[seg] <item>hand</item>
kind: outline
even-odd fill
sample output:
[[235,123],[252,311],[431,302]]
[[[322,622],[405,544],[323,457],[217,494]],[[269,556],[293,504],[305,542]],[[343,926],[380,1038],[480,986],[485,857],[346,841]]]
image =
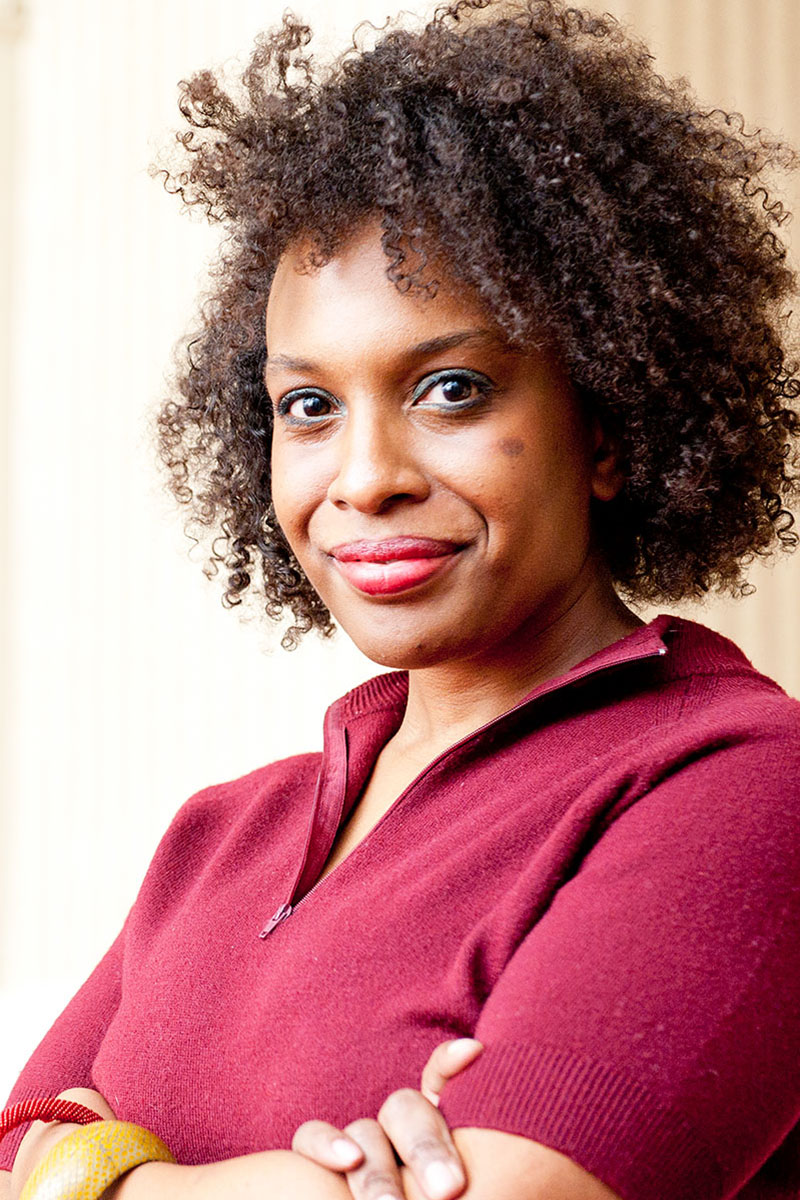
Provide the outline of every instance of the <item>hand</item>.
[[435,1048],[423,1070],[420,1093],[407,1087],[393,1092],[382,1105],[376,1121],[366,1118],[351,1122],[341,1131],[326,1122],[312,1120],[301,1125],[293,1137],[292,1150],[331,1170],[345,1174],[354,1200],[398,1200],[406,1195],[395,1153],[408,1168],[421,1193],[430,1200],[452,1200],[463,1193],[467,1183],[464,1170],[443,1117],[437,1111],[440,1094],[445,1082],[465,1068],[484,1048],[474,1039],[449,1039]]

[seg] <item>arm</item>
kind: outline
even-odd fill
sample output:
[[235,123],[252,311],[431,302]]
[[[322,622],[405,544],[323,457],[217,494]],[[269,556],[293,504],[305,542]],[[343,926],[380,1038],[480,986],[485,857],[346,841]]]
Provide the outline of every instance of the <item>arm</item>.
[[150,1163],[137,1168],[106,1193],[103,1200],[155,1200],[176,1200],[185,1195],[194,1200],[253,1200],[257,1197],[267,1197],[271,1200],[352,1200],[347,1184],[341,1177],[290,1151],[265,1151],[220,1162],[188,1167],[163,1163]]
[[[517,1136],[489,1129],[457,1129],[452,1135],[437,1108],[443,1086],[473,1062],[482,1049],[480,1042],[468,1039],[448,1040],[436,1047],[424,1069],[420,1093],[406,1088],[393,1093],[382,1106],[377,1121],[365,1120],[350,1123],[343,1132],[321,1121],[308,1121],[298,1129],[292,1147],[318,1163],[342,1172],[333,1151],[335,1141],[344,1138],[355,1148],[362,1147],[358,1169],[346,1171],[351,1200],[456,1200],[494,1200],[507,1196],[520,1200],[618,1200],[608,1188],[565,1156],[545,1146]],[[397,1167],[395,1151],[405,1165]]]
[[[800,841],[800,738],[793,749],[745,742],[688,763],[615,818],[575,875],[563,884],[546,915],[524,937],[484,1006],[475,1031],[487,1048],[463,1073],[442,1072],[434,1086],[421,1089],[430,1100],[441,1091],[443,1113],[469,1176],[468,1200],[610,1200],[617,1193],[633,1200],[735,1196],[778,1146],[799,1119],[794,1065],[800,1050],[800,895],[795,882]],[[405,1164],[400,1177],[408,1200],[424,1200],[410,1167],[448,1151],[442,1118],[422,1095],[406,1089],[389,1096],[369,1134],[371,1161],[386,1172],[393,1170],[393,1146]],[[374,1200],[353,1171],[348,1174],[353,1197]]]
[[[149,1163],[135,1169],[104,1192],[103,1200],[175,1200],[185,1194],[197,1200],[251,1200],[255,1196],[269,1195],[270,1200],[351,1200],[347,1184],[338,1176],[290,1151],[271,1151],[200,1166],[184,1166],[161,1163]],[[68,1123],[36,1121],[28,1130],[17,1154],[13,1171],[0,1173],[0,1200],[18,1200],[28,1178],[38,1163],[55,1144],[79,1127]],[[114,1113],[99,1093],[86,1089],[70,1089],[61,1094],[62,1098],[76,1101],[92,1108],[106,1119],[114,1119]]]
[[[103,1200],[175,1200],[185,1195],[194,1200],[252,1200],[256,1197],[267,1196],[272,1200],[352,1200],[346,1182],[329,1171],[290,1151],[270,1151],[201,1166],[183,1166],[164,1163],[148,1163],[136,1168],[104,1193]],[[6,1171],[0,1177],[0,1200],[17,1200],[29,1172],[21,1173],[18,1185],[16,1168],[13,1179]],[[64,1137],[74,1127],[64,1126],[59,1132]],[[31,1171],[36,1162],[30,1162]]]
[[506,1130],[558,1149],[629,1200],[735,1196],[777,1149],[798,1120],[796,1064],[800,1051],[800,902],[796,869],[800,848],[800,740],[796,724],[756,740],[749,737],[690,761],[620,812],[556,894],[547,912],[522,941],[487,999],[474,1032],[486,1048],[474,1065],[443,1088],[441,1110],[451,1128]]
[[[353,1192],[344,1178],[290,1151],[271,1151],[198,1167],[184,1167],[155,1163],[139,1167],[106,1194],[105,1200],[173,1200],[185,1194],[196,1200],[246,1200],[257,1195],[269,1196],[271,1200],[354,1200],[380,1200],[388,1195],[385,1180],[378,1175],[362,1181],[361,1190]],[[487,1129],[457,1130],[454,1137],[465,1164],[470,1182],[463,1195],[466,1200],[579,1200],[616,1200],[613,1192],[566,1157],[544,1146],[538,1146],[525,1139]],[[406,1200],[430,1200],[418,1187],[411,1172],[405,1167],[401,1173]]]
[[[764,742],[743,742],[687,764],[619,815],[558,892],[544,917],[524,937],[484,1005],[475,1033],[487,1048],[479,1060],[443,1090],[442,1111],[469,1173],[468,1200],[611,1200],[615,1193],[632,1200],[734,1196],[778,1146],[797,1119],[793,1065],[799,1053],[800,897],[794,884],[799,843],[800,745],[793,756]],[[270,1183],[275,1200],[348,1200],[352,1193],[342,1180],[288,1152],[272,1152],[202,1168],[170,1168],[158,1163],[137,1169],[118,1189],[124,1200],[177,1196],[175,1171],[194,1171],[198,1200],[221,1187],[231,1198]],[[407,1169],[401,1178],[410,1200],[421,1197]],[[776,753],[781,762],[780,788],[775,783]]]
[[[356,1159],[361,1144],[367,1152],[362,1169],[349,1172],[347,1180],[324,1169],[326,1157],[335,1165],[329,1144],[338,1131],[319,1122],[308,1122],[298,1132],[292,1146],[317,1149],[315,1153],[267,1152],[198,1167],[177,1167],[152,1163],[137,1169],[107,1190],[103,1200],[172,1200],[190,1190],[193,1200],[246,1197],[264,1191],[275,1200],[384,1200],[388,1195],[413,1200],[450,1200],[463,1193],[471,1200],[494,1200],[507,1177],[509,1190],[520,1200],[538,1200],[541,1185],[556,1200],[614,1200],[612,1193],[562,1155],[521,1138],[489,1130],[457,1130],[452,1140],[435,1107],[443,1082],[464,1068],[481,1050],[480,1043],[455,1042],[457,1053],[448,1055],[449,1042],[436,1048],[423,1073],[422,1089],[429,1098],[407,1089],[392,1094],[379,1113],[384,1129],[374,1121],[354,1122],[348,1129]],[[40,1158],[59,1140],[77,1126],[36,1122],[28,1132],[18,1153],[11,1187],[0,1193],[0,1200],[17,1200],[24,1183]],[[463,1172],[458,1186],[439,1180],[432,1186],[426,1177],[425,1166],[449,1158],[454,1140],[471,1181],[465,1193]],[[102,1096],[86,1089],[71,1089],[62,1096],[89,1106],[109,1120],[115,1116]],[[391,1141],[411,1167],[397,1170]],[[489,1191],[481,1190],[481,1180],[488,1181]]]
[[[107,1190],[103,1200],[165,1199],[181,1196],[191,1187],[193,1200],[226,1196],[233,1200],[266,1190],[274,1200],[295,1197],[299,1200],[385,1200],[389,1195],[408,1200],[452,1200],[463,1193],[467,1179],[479,1181],[467,1187],[466,1196],[494,1200],[497,1188],[505,1185],[496,1165],[501,1161],[519,1200],[529,1200],[528,1184],[547,1184],[549,1197],[567,1200],[614,1200],[608,1189],[592,1190],[593,1179],[563,1156],[540,1146],[531,1158],[532,1142],[490,1130],[457,1130],[452,1139],[436,1107],[444,1083],[472,1062],[482,1049],[479,1042],[462,1039],[438,1045],[424,1068],[421,1094],[407,1088],[395,1093],[384,1104],[379,1115],[384,1127],[373,1121],[355,1122],[349,1127],[350,1163],[361,1162],[361,1169],[349,1172],[347,1180],[324,1169],[327,1164],[337,1171],[337,1156],[331,1149],[333,1140],[343,1136],[332,1127],[311,1120],[299,1129],[292,1146],[300,1153],[268,1152],[199,1167],[165,1167],[166,1163],[142,1166]],[[56,1142],[78,1127],[70,1124],[35,1122],[26,1134],[16,1158],[13,1175],[0,1175],[0,1200],[17,1200],[31,1171]],[[108,1120],[115,1115],[101,1094],[87,1089],[69,1089],[60,1097],[84,1104]],[[458,1178],[442,1179],[441,1169],[432,1182],[425,1169],[433,1162],[458,1165]],[[410,1167],[396,1168],[392,1141]],[[490,1179],[491,1193],[478,1191],[481,1179]],[[467,1166],[466,1177],[459,1163]]]
[[[616,1194],[599,1180],[566,1156],[549,1147],[512,1134],[483,1128],[469,1129],[464,1128],[453,1131],[453,1139],[465,1166],[469,1184],[461,1200],[619,1200]],[[407,1200],[427,1200],[417,1187],[412,1175],[404,1168],[402,1174]]]

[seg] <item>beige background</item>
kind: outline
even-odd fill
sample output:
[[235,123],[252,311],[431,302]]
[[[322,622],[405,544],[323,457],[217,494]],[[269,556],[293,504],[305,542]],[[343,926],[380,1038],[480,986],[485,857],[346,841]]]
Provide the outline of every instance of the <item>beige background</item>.
[[[215,234],[187,218],[147,175],[147,165],[176,125],[176,82],[188,72],[247,51],[255,31],[280,19],[284,0],[29,0],[23,5],[0,1],[0,149],[12,168],[0,179],[0,356],[3,586],[0,590],[4,729],[0,828],[0,1091],[5,1093],[32,1046],[115,935],[161,833],[178,805],[196,789],[295,751],[319,746],[323,710],[336,695],[375,670],[341,638],[329,646],[310,639],[294,656],[267,649],[268,635],[220,608],[217,589],[187,557],[179,520],[160,493],[145,435],[145,416],[160,397],[172,345],[186,325]],[[740,108],[748,118],[800,143],[796,66],[800,45],[800,8],[794,0],[616,0],[608,5],[651,43],[666,74],[687,73],[705,104]],[[769,571],[752,571],[758,594],[738,604],[718,602],[684,612],[733,636],[757,665],[800,696],[800,554]],[[333,24],[317,0],[293,8],[339,45],[361,16],[381,20],[400,7],[389,0],[340,0]]]

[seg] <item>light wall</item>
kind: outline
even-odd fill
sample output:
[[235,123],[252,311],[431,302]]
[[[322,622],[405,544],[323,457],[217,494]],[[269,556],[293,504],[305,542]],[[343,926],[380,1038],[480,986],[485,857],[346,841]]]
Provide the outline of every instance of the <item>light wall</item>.
[[[2,24],[0,79],[17,104],[1,96],[0,140],[15,166],[0,184],[0,247],[7,284],[0,294],[0,378],[10,447],[4,508],[3,650],[6,727],[0,838],[0,1091],[5,1093],[31,1047],[117,932],[159,836],[179,804],[195,790],[286,754],[319,746],[323,709],[342,691],[375,670],[341,638],[327,646],[312,637],[295,655],[264,648],[269,635],[220,608],[218,590],[187,557],[179,520],[160,490],[146,439],[146,415],[159,400],[173,343],[186,327],[215,234],[185,217],[148,175],[146,167],[176,124],[176,82],[191,71],[247,51],[256,31],[279,20],[284,0],[28,0],[24,22]],[[797,0],[619,0],[608,5],[650,40],[666,73],[688,72],[704,101],[735,108],[800,144],[795,66],[800,40]],[[739,605],[718,603],[686,613],[734,636],[757,665],[800,696],[799,555],[771,571],[752,572],[759,592]],[[340,44],[361,16],[382,19],[401,5],[355,0],[337,4],[334,27],[319,0],[292,7]]]

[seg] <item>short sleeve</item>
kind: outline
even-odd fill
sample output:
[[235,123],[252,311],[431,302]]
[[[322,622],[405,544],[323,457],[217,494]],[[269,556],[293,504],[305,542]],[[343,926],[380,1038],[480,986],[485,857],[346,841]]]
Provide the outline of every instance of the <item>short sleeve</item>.
[[800,734],[795,722],[791,731],[710,750],[681,766],[645,795],[613,817],[516,950],[486,1002],[474,1033],[486,1046],[481,1057],[443,1090],[440,1107],[450,1127],[489,1127],[519,1134],[562,1151],[627,1200],[712,1200],[736,1195],[800,1120]]
[[[70,1087],[94,1088],[92,1073],[94,1061],[107,1029],[119,1006],[125,933],[124,927],[108,951],[41,1041],[23,1070],[13,1089],[8,1102],[12,1103],[39,1096],[53,1096]],[[0,1169],[10,1170],[27,1125],[7,1135],[0,1144]]]

